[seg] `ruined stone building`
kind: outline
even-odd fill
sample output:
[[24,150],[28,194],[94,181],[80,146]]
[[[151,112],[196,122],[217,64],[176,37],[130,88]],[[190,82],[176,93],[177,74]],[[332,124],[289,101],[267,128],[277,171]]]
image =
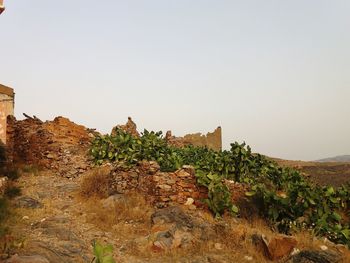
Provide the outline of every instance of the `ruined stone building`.
[[0,0],[0,15],[5,9],[5,8],[3,4],[3,0]]
[[188,134],[183,137],[179,137],[173,136],[171,131],[167,131],[165,139],[166,139],[169,144],[174,146],[177,147],[183,147],[186,145],[190,145],[202,147],[207,147],[214,150],[219,151],[223,150],[222,149],[222,130],[220,126],[213,131],[214,132],[209,132],[205,135],[200,133]]
[[0,84],[0,141],[5,144],[6,144],[6,140],[7,120],[7,116],[12,115],[14,115],[14,99],[15,95],[13,89],[6,86]]

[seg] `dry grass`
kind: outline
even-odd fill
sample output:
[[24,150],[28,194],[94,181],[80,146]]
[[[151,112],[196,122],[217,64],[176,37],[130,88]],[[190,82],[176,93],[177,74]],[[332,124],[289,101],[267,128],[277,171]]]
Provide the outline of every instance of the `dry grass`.
[[[265,257],[263,252],[258,250],[253,244],[251,240],[251,236],[256,233],[263,234],[269,238],[276,235],[263,219],[256,218],[253,220],[238,220],[228,216],[222,220],[224,227],[215,228],[216,232],[215,237],[207,241],[196,240],[192,246],[165,251],[154,252],[151,248],[145,237],[150,233],[151,229],[150,216],[154,209],[146,202],[143,196],[137,193],[130,193],[117,202],[113,208],[103,208],[102,206],[96,205],[97,199],[91,199],[87,202],[89,214],[88,220],[102,230],[115,233],[118,237],[119,241],[115,243],[115,247],[123,247],[124,255],[128,255],[128,259],[135,258],[143,258],[145,262],[149,261],[160,260],[165,263],[170,262],[181,262],[185,259],[194,259],[198,258],[198,262],[205,257],[209,258],[209,262],[219,262],[223,261],[236,262],[247,262],[243,257],[248,256],[253,258],[253,262],[259,262],[264,263],[271,262]],[[311,233],[305,232],[299,232],[294,235],[298,242],[297,248],[301,250],[305,249],[320,250],[320,246],[326,244],[320,239],[316,239]],[[218,222],[213,219],[211,214],[204,211],[196,211],[198,217],[203,219],[214,226]],[[340,250],[344,256],[344,262],[350,262],[350,252],[346,249]],[[337,248],[328,245],[330,249],[337,250]],[[216,244],[221,244],[219,250]]]
[[[94,225],[99,229],[103,231],[107,231],[118,237],[113,245],[116,250],[123,248],[123,256],[116,254],[121,263],[126,255],[128,260],[142,258],[145,262],[161,260],[161,262],[180,262],[186,259],[194,259],[198,258],[198,262],[206,256],[210,262],[219,262],[223,261],[234,262],[249,262],[244,259],[245,256],[253,257],[251,262],[258,262],[265,263],[270,262],[264,255],[252,242],[251,238],[253,234],[264,234],[267,238],[277,235],[265,221],[257,216],[247,219],[236,219],[229,216],[224,217],[222,223],[225,227],[214,227],[218,223],[209,212],[198,210],[195,212],[196,216],[201,218],[213,226],[216,234],[213,238],[207,241],[199,240],[195,240],[191,246],[185,248],[181,248],[165,251],[153,251],[147,237],[151,232],[151,225],[150,218],[154,210],[140,193],[131,193],[121,196],[121,198],[114,202],[112,206],[103,207],[101,197],[105,197],[107,193],[106,178],[109,174],[103,171],[93,171],[92,174],[85,177],[82,185],[83,196],[89,199],[84,198],[87,214],[87,218],[88,222]],[[330,244],[325,244],[323,240],[315,238],[311,233],[305,232],[299,232],[294,235],[298,242],[297,249],[320,250],[320,245],[326,245],[332,250],[340,250],[344,257],[344,262],[350,262],[350,252],[346,249],[336,247]],[[220,244],[219,249],[217,244]]]
[[[250,256],[253,258],[253,262],[262,262],[260,263],[271,262],[265,258],[265,257],[252,243],[250,238],[252,234],[261,231],[270,235],[272,235],[272,233],[265,224],[257,223],[260,227],[259,229],[253,229],[249,222],[245,221],[238,221],[231,217],[224,218],[222,226],[214,227],[218,223],[211,214],[203,211],[197,211],[197,216],[212,224],[215,229],[215,236],[209,240],[205,241],[201,240],[195,240],[191,246],[165,251],[154,252],[149,248],[143,248],[137,245],[137,242],[129,242],[126,247],[126,253],[130,255],[145,259],[145,263],[149,260],[161,259],[163,263],[170,262],[182,262],[186,259],[194,260],[198,258],[198,262],[203,261],[203,257],[207,257],[209,262],[224,262],[228,260],[231,262],[249,262],[244,260],[244,256]],[[217,247],[218,243],[220,248]]]
[[84,176],[82,180],[80,193],[83,197],[88,198],[94,196],[102,198],[104,198],[108,197],[109,193],[111,180],[110,171],[108,167],[99,167],[87,172]]
[[90,198],[86,203],[88,214],[87,220],[102,230],[116,233],[121,237],[130,237],[130,235],[147,235],[151,228],[150,216],[153,212],[153,208],[147,203],[143,195],[136,193],[129,193],[124,195],[113,204],[113,206],[104,207],[102,205],[96,205],[97,202],[101,202],[102,201],[96,198]]

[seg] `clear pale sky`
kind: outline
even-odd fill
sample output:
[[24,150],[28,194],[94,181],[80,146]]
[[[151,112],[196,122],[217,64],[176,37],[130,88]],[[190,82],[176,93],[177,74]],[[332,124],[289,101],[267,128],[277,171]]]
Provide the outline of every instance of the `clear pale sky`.
[[132,116],[139,129],[164,130],[171,129],[176,136],[199,131],[206,133],[221,125],[223,129],[223,142],[227,149],[232,141],[246,141],[256,151],[272,156],[291,159],[312,160],[335,155],[350,154],[350,1],[296,0],[255,1],[187,0],[100,1],[64,0],[57,1],[37,0],[5,0],[6,10],[0,17],[0,83],[13,87],[16,92],[16,116],[22,119],[22,112],[37,116],[44,120],[63,115],[78,123],[108,133],[115,124],[125,123],[128,116]]

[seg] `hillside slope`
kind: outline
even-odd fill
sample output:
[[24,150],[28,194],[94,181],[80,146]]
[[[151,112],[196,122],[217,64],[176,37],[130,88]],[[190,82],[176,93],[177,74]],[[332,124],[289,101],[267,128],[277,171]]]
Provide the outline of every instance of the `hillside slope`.
[[328,158],[321,159],[316,161],[317,162],[350,162],[350,155],[339,155],[341,156],[337,156]]
[[320,185],[325,185],[340,186],[349,182],[350,182],[350,163],[342,162],[312,162],[300,161],[286,160],[275,158],[272,159],[281,166],[288,167],[292,167],[298,170],[311,179],[311,180]]

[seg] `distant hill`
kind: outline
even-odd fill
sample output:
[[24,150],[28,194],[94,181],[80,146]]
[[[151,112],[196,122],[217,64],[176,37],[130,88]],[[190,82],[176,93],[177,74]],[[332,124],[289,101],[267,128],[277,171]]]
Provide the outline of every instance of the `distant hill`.
[[333,157],[317,160],[316,162],[350,162],[350,155],[343,155],[339,156]]

